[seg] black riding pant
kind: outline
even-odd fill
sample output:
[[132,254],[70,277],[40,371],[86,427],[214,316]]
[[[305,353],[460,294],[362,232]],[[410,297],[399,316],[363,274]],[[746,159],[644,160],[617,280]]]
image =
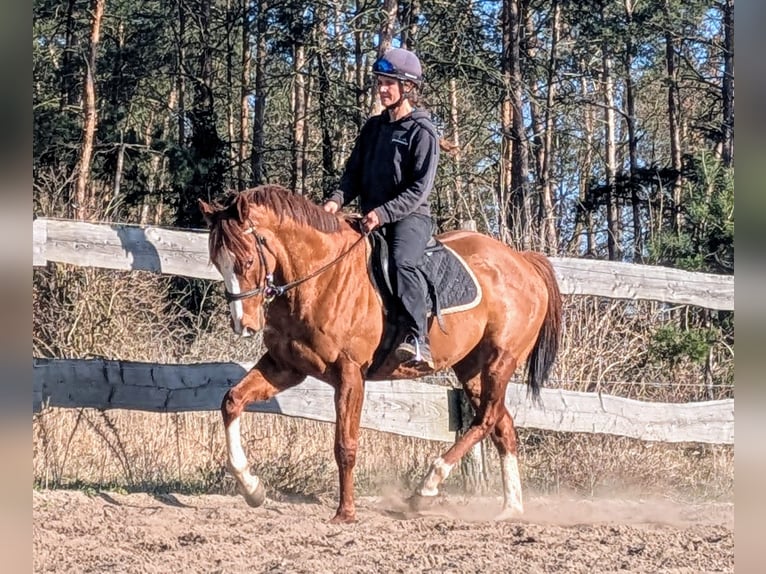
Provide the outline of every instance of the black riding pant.
[[425,285],[421,274],[417,268],[423,261],[425,248],[432,234],[432,221],[430,217],[419,214],[412,214],[399,221],[385,225],[384,231],[389,248],[389,268],[394,270],[392,276],[394,290],[401,304],[404,327],[419,337],[425,337],[427,333],[427,306]]

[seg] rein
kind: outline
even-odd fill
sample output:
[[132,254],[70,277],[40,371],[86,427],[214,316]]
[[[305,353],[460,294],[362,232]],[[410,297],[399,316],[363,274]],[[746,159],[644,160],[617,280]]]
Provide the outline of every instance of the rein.
[[[264,304],[268,304],[276,297],[319,275],[337,263],[347,255],[369,235],[370,231],[363,231],[362,236],[353,243],[349,248],[334,259],[305,277],[280,285],[274,283],[273,273],[266,273],[264,285],[239,293],[232,293],[225,289],[225,298],[228,303],[239,301],[263,294],[264,298]],[[243,233],[248,234],[253,234],[254,239],[260,262],[264,271],[266,268],[266,258],[264,252],[264,247],[268,249],[265,238],[256,232],[254,224],[250,220],[250,228]]]

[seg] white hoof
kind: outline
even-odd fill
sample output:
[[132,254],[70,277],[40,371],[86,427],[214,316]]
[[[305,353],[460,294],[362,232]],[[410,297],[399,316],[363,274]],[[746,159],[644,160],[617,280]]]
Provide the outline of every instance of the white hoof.
[[260,507],[265,502],[266,496],[266,492],[261,481],[259,479],[255,488],[251,490],[240,484],[238,489],[244,498],[248,505],[254,508]]
[[500,513],[495,517],[494,521],[508,521],[518,519],[522,517],[524,513],[523,508],[515,508],[507,507],[502,509]]

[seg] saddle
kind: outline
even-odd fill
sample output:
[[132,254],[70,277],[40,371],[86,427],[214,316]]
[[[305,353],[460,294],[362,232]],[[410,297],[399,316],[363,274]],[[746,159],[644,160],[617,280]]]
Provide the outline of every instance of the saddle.
[[[442,320],[442,315],[468,310],[478,305],[482,297],[482,291],[473,273],[463,259],[454,251],[432,236],[426,247],[422,264],[418,268],[420,272],[426,301],[430,302],[428,316],[436,319],[442,331],[447,333]],[[370,372],[374,372],[401,336],[400,303],[393,288],[394,282],[389,263],[389,253],[387,241],[380,230],[376,229],[369,234],[368,239],[370,250],[368,261],[368,270],[370,279],[380,296],[383,306],[386,320],[383,338],[370,367]]]

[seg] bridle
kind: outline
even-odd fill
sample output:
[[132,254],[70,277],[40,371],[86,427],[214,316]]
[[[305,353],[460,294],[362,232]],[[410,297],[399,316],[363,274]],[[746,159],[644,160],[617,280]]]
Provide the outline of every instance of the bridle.
[[[345,251],[330,262],[306,276],[297,280],[281,285],[275,284],[273,272],[266,272],[263,283],[258,287],[239,293],[231,293],[225,287],[224,292],[225,300],[229,303],[254,297],[263,294],[265,306],[277,297],[305,282],[319,275],[334,265],[347,255],[370,234],[365,230],[360,237]],[[253,235],[255,246],[262,269],[267,270],[267,263],[264,250],[268,250],[274,256],[273,251],[268,247],[266,238],[258,233],[252,220],[248,218],[250,227],[242,233]]]

